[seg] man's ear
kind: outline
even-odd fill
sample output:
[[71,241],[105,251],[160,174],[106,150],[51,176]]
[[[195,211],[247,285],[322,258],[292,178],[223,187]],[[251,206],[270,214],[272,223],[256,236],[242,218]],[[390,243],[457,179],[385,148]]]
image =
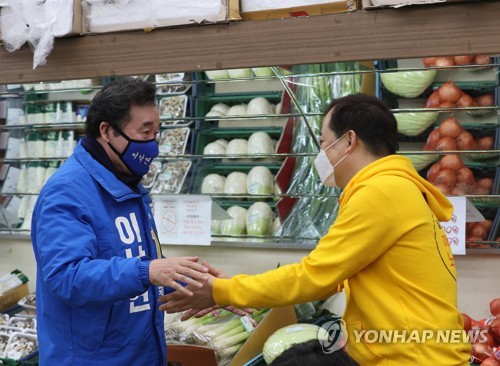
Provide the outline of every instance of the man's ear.
[[109,135],[111,132],[112,128],[110,124],[108,122],[102,121],[99,126],[100,136],[105,142],[109,143]]

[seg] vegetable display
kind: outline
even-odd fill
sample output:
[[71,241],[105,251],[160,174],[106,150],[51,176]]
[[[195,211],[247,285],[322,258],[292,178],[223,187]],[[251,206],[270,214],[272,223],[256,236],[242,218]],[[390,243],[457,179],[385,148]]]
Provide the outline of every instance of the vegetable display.
[[431,57],[423,58],[423,65],[427,67],[433,66],[444,67],[452,66],[475,65],[486,65],[491,64],[492,60],[490,56],[482,54],[475,55],[465,55],[451,56]]
[[464,313],[461,314],[464,322],[464,329],[467,333],[472,346],[470,359],[471,365],[490,366],[496,366],[500,365],[500,298],[496,298],[491,300],[489,305],[491,317],[479,320],[476,320]]
[[219,366],[226,366],[230,364],[233,357],[268,313],[268,309],[253,309],[253,313],[243,317],[239,317],[224,309],[217,309],[202,317],[198,318],[191,318],[185,321],[180,321],[180,315],[176,314],[172,315],[168,314],[165,318],[165,335],[168,343],[174,343],[191,344],[213,348]]

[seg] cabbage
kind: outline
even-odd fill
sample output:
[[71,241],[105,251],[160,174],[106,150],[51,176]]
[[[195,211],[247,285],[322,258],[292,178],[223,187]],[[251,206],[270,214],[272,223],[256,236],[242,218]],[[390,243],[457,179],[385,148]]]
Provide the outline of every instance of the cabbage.
[[282,198],[281,196],[282,192],[278,184],[276,183],[275,182],[274,189],[274,196],[273,200],[276,202],[280,200]]
[[249,137],[248,142],[248,154],[269,154],[274,153],[274,148],[272,140],[269,135],[265,132],[255,132]]
[[233,218],[228,220],[222,220],[220,231],[221,235],[241,235],[246,233],[246,221],[247,209],[237,206],[231,206],[226,212]]
[[243,139],[234,139],[230,141],[229,142],[226,148],[226,154],[229,155],[245,155],[248,153],[247,144],[248,146],[247,140]]
[[214,235],[220,234],[221,230],[222,220],[211,220],[211,234]]
[[222,114],[220,115],[226,115],[228,110],[229,110],[229,106],[223,103],[218,103],[211,107],[210,111],[219,112]]
[[398,132],[406,136],[416,136],[420,134],[426,130],[437,118],[439,112],[411,112],[409,113],[396,113],[394,114],[397,124]]
[[263,356],[266,363],[269,364],[286,350],[296,344],[305,342],[316,339],[328,341],[329,337],[327,330],[314,324],[301,323],[299,324],[292,324],[279,329],[272,334],[265,342],[263,348]]
[[247,105],[245,104],[238,104],[240,105],[235,105],[229,108],[226,113],[226,116],[246,116],[247,114]]
[[279,103],[275,105],[275,114],[281,114],[282,104],[280,101]]
[[224,146],[224,148],[227,148],[228,142],[227,140],[223,139],[218,139],[213,142],[223,145],[221,146]]
[[247,176],[247,190],[249,194],[269,194],[273,193],[274,183],[274,178],[271,172],[267,167],[263,166],[256,166],[250,170]]
[[406,98],[414,98],[422,94],[430,85],[433,81],[436,74],[436,70],[422,70],[420,71],[410,71],[388,72],[384,72],[380,74],[382,82],[387,89],[394,94]]
[[201,189],[201,193],[205,194],[216,193],[223,193],[225,188],[225,184],[226,178],[218,174],[210,174],[206,176],[205,176],[202,182]]
[[206,118],[219,119],[218,117],[224,117],[225,115],[218,111],[210,110],[205,116]]
[[211,71],[205,71],[207,77],[212,80],[217,79],[227,79],[229,78],[229,74],[227,70],[213,70]]
[[256,202],[248,209],[246,218],[246,222],[247,234],[252,235],[266,235],[271,234],[272,230],[273,217],[273,213],[270,207],[267,203],[261,202]]
[[240,69],[229,69],[228,72],[230,78],[252,78],[253,76],[252,70],[249,68],[244,68]]
[[274,76],[274,73],[271,67],[260,67],[256,68],[253,68],[251,69],[255,75],[255,76],[259,77],[270,76]]
[[240,172],[232,172],[227,176],[224,188],[224,194],[246,194],[247,192],[246,186],[247,178],[247,174]]
[[274,113],[274,106],[265,98],[261,97],[257,97],[250,100],[247,107],[246,112],[249,115],[273,115]]
[[208,155],[225,155],[226,153],[226,148],[222,145],[216,142],[212,142],[208,144],[204,147],[203,154]]

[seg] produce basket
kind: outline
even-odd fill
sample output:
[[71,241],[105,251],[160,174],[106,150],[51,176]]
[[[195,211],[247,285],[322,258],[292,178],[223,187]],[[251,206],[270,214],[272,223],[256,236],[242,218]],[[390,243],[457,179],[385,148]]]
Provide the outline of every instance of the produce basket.
[[15,360],[19,360],[26,357],[34,352],[38,349],[38,343],[36,335],[24,333],[16,332],[11,335],[5,350],[4,354],[5,358]]
[[158,161],[153,161],[151,164],[147,174],[143,176],[141,182],[146,189],[151,189],[153,186],[155,181],[158,174],[161,169],[161,163]]

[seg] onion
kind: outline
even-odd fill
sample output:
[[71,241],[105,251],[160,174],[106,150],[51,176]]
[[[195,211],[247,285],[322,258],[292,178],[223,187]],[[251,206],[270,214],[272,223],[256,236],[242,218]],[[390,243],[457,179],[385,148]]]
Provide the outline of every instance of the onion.
[[485,360],[492,355],[492,351],[490,347],[488,345],[481,343],[472,343],[471,360],[471,361],[475,363],[484,361]]
[[440,103],[440,99],[438,91],[437,90],[433,92],[428,99],[425,106],[428,108],[436,108],[438,107]]
[[435,61],[435,66],[445,67],[448,66],[455,66],[453,57],[437,57]]
[[465,93],[462,94],[462,95],[456,103],[457,107],[463,108],[474,107],[476,106],[476,103],[473,98],[469,95]]
[[489,305],[490,305],[490,311],[492,315],[498,318],[500,318],[500,298],[496,298],[492,300],[491,301]]
[[441,135],[442,136],[446,136],[450,137],[454,139],[458,137],[463,130],[462,126],[458,123],[457,119],[453,116],[450,117],[443,121],[439,127],[439,131]]
[[423,64],[425,67],[434,66],[435,66],[436,61],[437,57],[426,57],[428,58],[423,58]]
[[488,234],[488,233],[483,226],[479,225],[475,224],[477,225],[474,225],[469,234],[472,236],[480,238],[481,240],[485,240]]
[[453,102],[454,103],[458,101],[462,94],[463,93],[461,89],[457,87],[455,83],[450,79],[448,81],[439,87],[438,92],[439,97],[441,101]]
[[477,55],[476,55],[474,59],[474,63],[480,65],[490,64],[491,63],[491,59],[489,56],[481,54]]
[[457,143],[453,138],[446,136],[440,138],[436,145],[436,150],[440,151],[444,151],[457,150]]
[[443,169],[450,169],[454,172],[456,172],[463,167],[463,163],[460,157],[456,154],[447,154],[442,157],[442,158],[439,163]]
[[464,55],[460,56],[454,56],[453,58],[455,65],[467,65],[471,64],[474,59],[474,55]]
[[453,102],[446,101],[442,101],[439,105],[439,108],[452,108],[456,107],[456,104]]
[[490,325],[490,329],[489,331],[490,333],[494,338],[497,342],[500,342],[500,317],[495,318]]
[[459,169],[456,173],[457,181],[457,183],[461,183],[472,186],[474,185],[474,178],[473,173],[468,167],[464,166],[463,167]]
[[429,135],[427,139],[426,144],[434,150],[436,149],[436,147],[437,143],[440,138],[440,132],[439,128],[435,129],[429,134]]
[[493,224],[493,222],[494,221],[486,219],[488,220],[477,222],[477,224],[482,226],[488,231],[490,230]]
[[461,313],[463,319],[464,325],[464,330],[469,331],[471,328],[471,319],[467,314]]
[[474,98],[475,101],[478,106],[486,107],[493,106],[494,104],[494,98],[493,94],[485,94]]
[[444,184],[438,183],[440,184],[434,184],[435,187],[440,190],[443,194],[448,195],[452,194],[452,192],[448,186]]
[[494,138],[491,136],[486,136],[479,138],[477,141],[477,146],[478,150],[492,150],[494,145]]
[[457,146],[459,150],[476,150],[476,142],[474,138],[469,132],[465,131],[464,131],[457,137],[456,142]]
[[474,194],[479,195],[487,195],[491,193],[488,189],[485,188],[480,186],[476,186],[474,192]]
[[441,165],[438,163],[434,163],[429,169],[427,173],[427,180],[432,183],[435,183],[435,178],[436,180],[437,175],[441,169]]
[[488,190],[488,192],[491,192],[493,188],[493,178],[481,178],[476,181],[476,187],[480,187],[484,188]]
[[444,184],[450,187],[452,187],[456,184],[457,180],[455,173],[452,170],[448,169],[444,169],[440,170],[436,177],[435,182],[439,184],[439,183]]
[[482,362],[481,362],[480,366],[500,366],[500,362],[498,361],[497,361],[493,356],[488,358]]
[[462,196],[466,194],[462,189],[461,187],[457,186],[455,186],[451,191],[451,195],[453,195]]

